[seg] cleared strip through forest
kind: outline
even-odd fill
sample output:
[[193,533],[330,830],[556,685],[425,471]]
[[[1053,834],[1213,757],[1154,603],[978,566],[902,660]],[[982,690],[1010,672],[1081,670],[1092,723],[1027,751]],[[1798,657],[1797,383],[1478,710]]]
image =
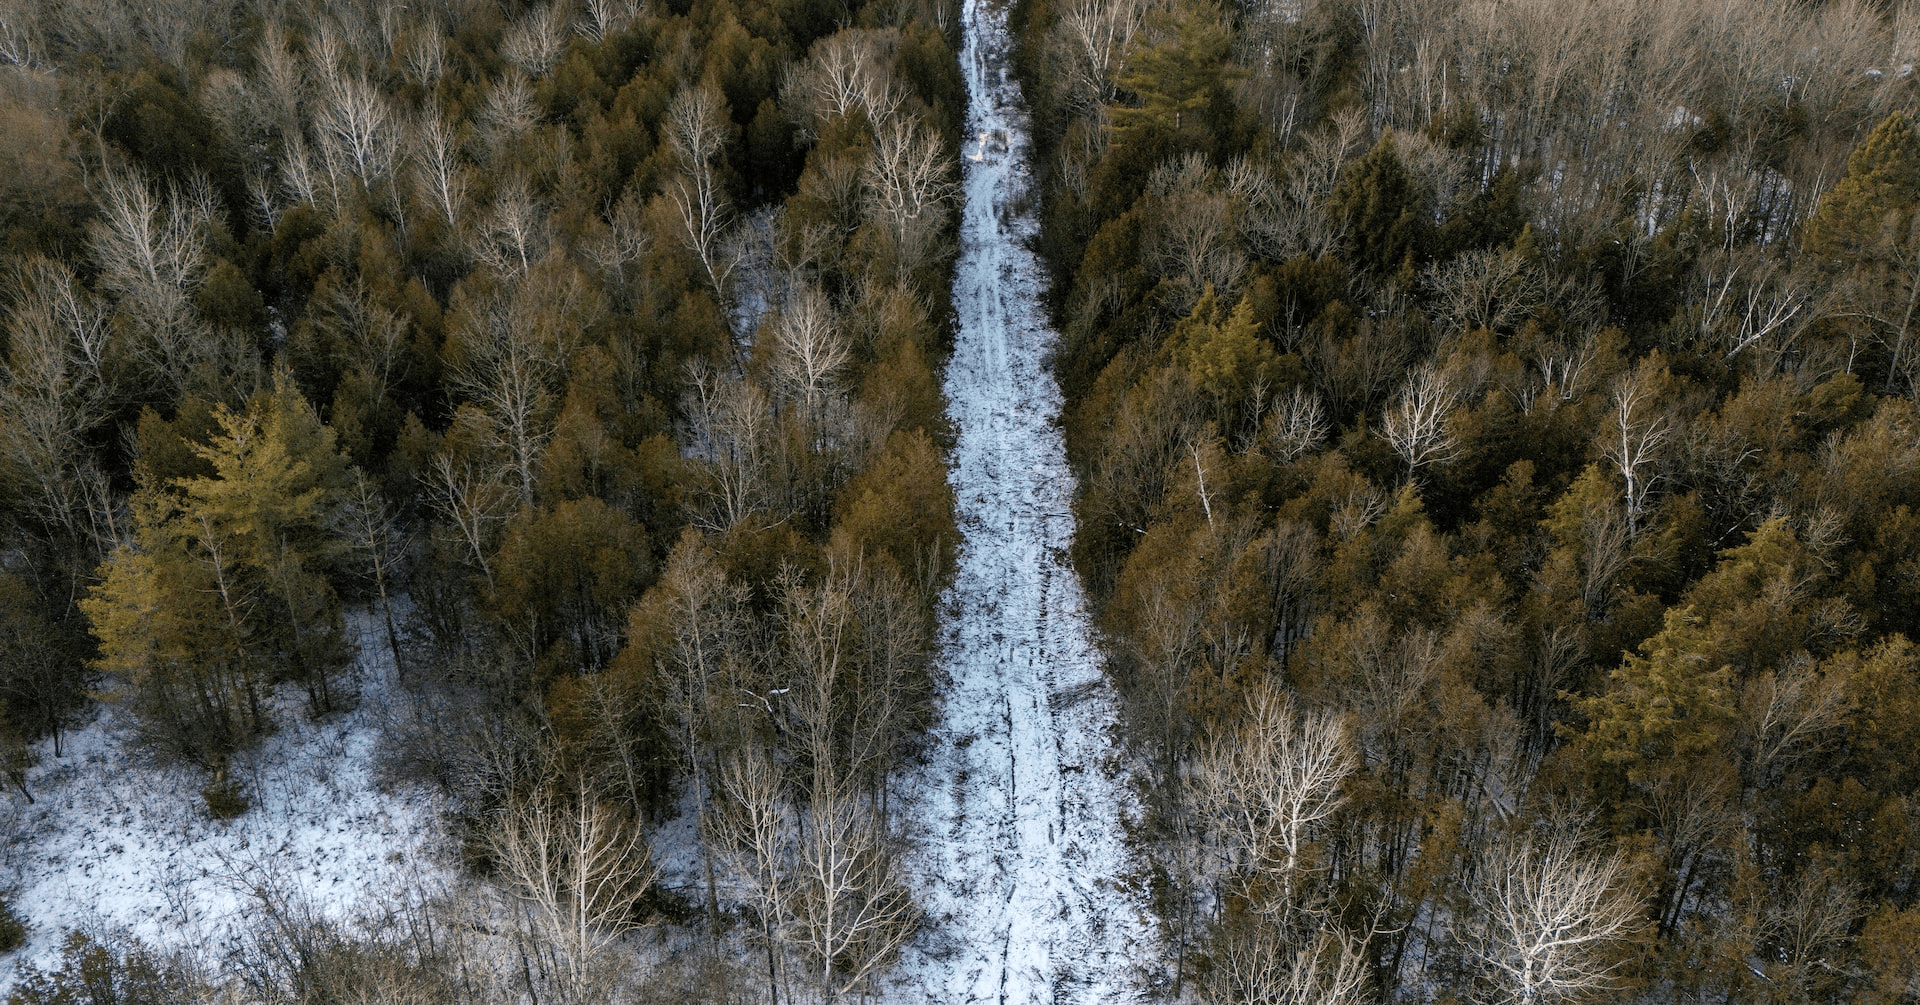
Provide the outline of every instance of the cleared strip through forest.
[[1139,876],[1132,874],[1120,816],[1135,804],[1111,747],[1114,701],[1105,687],[1081,584],[1064,557],[1074,529],[1070,508],[1073,485],[1057,420],[1063,401],[1046,359],[1056,340],[1040,308],[1041,268],[1024,243],[1038,226],[1028,202],[1030,129],[1018,84],[1010,75],[1011,42],[1004,7],[966,0],[963,60],[970,95],[961,247],[954,297],[960,327],[944,385],[958,439],[951,476],[964,540],[958,574],[943,606],[943,717],[916,786],[923,802],[913,875],[930,924],[904,960],[902,1000],[945,1002],[1123,1001],[1141,996],[1150,979],[1154,937]]

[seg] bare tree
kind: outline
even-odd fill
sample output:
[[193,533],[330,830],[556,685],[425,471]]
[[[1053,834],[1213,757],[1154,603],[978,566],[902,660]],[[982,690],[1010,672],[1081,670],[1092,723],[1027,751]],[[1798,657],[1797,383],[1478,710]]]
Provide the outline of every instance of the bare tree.
[[1388,409],[1381,432],[1397,454],[1407,463],[1409,479],[1424,465],[1452,460],[1458,447],[1457,440],[1447,424],[1458,401],[1450,378],[1430,361],[1418,369],[1408,379],[1398,397]]
[[394,381],[402,376],[408,364],[410,321],[378,303],[363,278],[357,276],[330,288],[312,313],[313,322],[333,343],[345,369],[363,376],[373,401],[385,402]]
[[295,133],[288,136],[283,144],[280,167],[280,180],[286,196],[298,205],[302,203],[318,206],[323,199],[332,202],[336,197],[335,189],[301,133]]
[[1269,414],[1263,424],[1261,441],[1282,463],[1290,463],[1319,448],[1328,435],[1330,428],[1324,407],[1318,394],[1306,385],[1295,385]]
[[771,408],[765,392],[752,382],[729,379],[702,364],[689,364],[690,387],[684,407],[688,418],[686,452],[699,462],[704,484],[700,488],[706,504],[695,511],[694,520],[706,528],[722,532],[746,521],[769,505],[767,478],[772,461],[770,444],[772,429]]
[[918,926],[919,910],[907,888],[878,810],[863,796],[832,779],[814,783],[806,813],[806,828],[796,860],[792,901],[796,940],[819,970],[826,1000],[837,1002],[891,960]]
[[1550,392],[1547,403],[1551,405],[1575,400],[1587,392],[1595,381],[1601,339],[1598,331],[1589,328],[1584,331],[1576,344],[1554,341],[1537,345],[1530,361],[1532,373],[1527,382],[1515,395],[1524,411],[1532,412],[1542,391]]
[[208,264],[206,232],[213,222],[213,197],[202,181],[184,191],[170,186],[163,194],[139,175],[109,173],[100,178],[98,200],[102,219],[90,227],[92,251],[101,271],[101,284],[118,298],[121,311],[135,334],[133,353],[176,395],[186,387],[191,369],[207,347],[192,300],[202,284]]
[[1300,713],[1288,695],[1263,689],[1249,697],[1246,719],[1237,731],[1217,738],[1205,751],[1198,774],[1200,811],[1220,829],[1228,862],[1277,881],[1280,901],[1271,908],[1275,914],[1287,915],[1302,906],[1294,903],[1297,881],[1304,868],[1303,855],[1315,829],[1346,803],[1342,783],[1359,765],[1339,717],[1327,712]]
[[1210,287],[1230,301],[1250,263],[1236,240],[1235,204],[1226,194],[1201,186],[1184,186],[1170,194],[1163,202],[1148,253],[1160,274],[1180,284],[1185,295],[1180,303],[1189,304]]
[[1361,151],[1371,132],[1364,112],[1358,109],[1348,109],[1335,115],[1326,125],[1307,136],[1300,155],[1289,164],[1284,186],[1289,200],[1305,208],[1318,206],[1332,194],[1346,165]]
[[31,13],[22,5],[10,4],[0,10],[0,63],[31,69],[37,69],[43,61],[43,49],[34,26]]
[[714,161],[725,147],[727,125],[722,97],[709,86],[685,88],[672,99],[667,110],[666,137],[680,171],[667,183],[667,195],[683,225],[683,241],[699,260],[725,316],[729,316],[729,279],[733,265],[723,249],[723,238],[732,219],[732,209],[721,186]]
[[404,50],[403,69],[407,76],[418,86],[430,90],[437,84],[444,72],[445,60],[445,45],[438,28],[430,23],[416,26],[409,43]]
[[1468,942],[1473,957],[1484,969],[1495,991],[1489,1000],[1504,1003],[1572,1001],[1607,989],[1621,961],[1612,951],[1644,923],[1641,900],[1627,888],[1629,866],[1619,853],[1596,854],[1586,851],[1570,827],[1558,826],[1545,835],[1525,834],[1492,843],[1483,855],[1472,897],[1477,914]]
[[753,909],[759,920],[766,953],[768,982],[777,1005],[780,989],[786,986],[786,955],[790,936],[793,859],[798,842],[797,823],[785,793],[787,780],[777,761],[757,746],[749,746],[725,759],[719,781],[726,798],[720,810],[708,817],[707,839],[721,850],[735,874],[746,879]]
[[1428,268],[1425,278],[1434,295],[1437,313],[1454,329],[1462,331],[1485,328],[1507,333],[1547,304],[1547,276],[1512,250],[1503,251],[1483,249],[1470,251]]
[[1143,26],[1146,6],[1136,0],[1072,0],[1060,14],[1056,29],[1057,47],[1065,50],[1064,67],[1070,104],[1083,113],[1096,113],[1114,99],[1117,76],[1131,49],[1133,39]]
[[388,176],[399,153],[399,137],[395,116],[384,95],[361,74],[338,69],[317,61],[314,70],[320,81],[323,100],[318,111],[316,125],[328,155],[343,162],[348,172],[363,185],[369,185]]
[[1837,667],[1822,673],[1815,669],[1810,658],[1800,657],[1779,668],[1764,671],[1745,684],[1740,699],[1741,722],[1739,730],[1750,781],[1757,788],[1769,785],[1773,771],[1820,749],[1835,738],[1834,734],[1852,711],[1847,692],[1847,674]]
[[494,815],[484,835],[490,855],[512,894],[528,906],[544,940],[561,957],[563,999],[582,1003],[596,1000],[596,983],[608,949],[636,923],[637,904],[658,875],[635,823],[625,813],[597,800],[583,775],[575,775],[559,792],[543,785],[513,795]]
[[271,120],[275,129],[284,137],[300,133],[305,121],[303,107],[307,101],[309,88],[305,63],[292,50],[283,26],[270,22],[262,27],[260,43],[254,51],[256,92],[264,98],[264,112]]
[[578,271],[562,264],[524,278],[506,288],[491,288],[463,300],[450,324],[449,384],[485,421],[483,443],[503,459],[517,485],[522,503],[531,503],[541,457],[553,432],[552,423],[566,366],[585,329],[594,324],[604,304]]
[[582,247],[585,254],[601,271],[610,292],[620,304],[630,304],[638,291],[639,266],[653,245],[653,235],[647,230],[641,201],[630,191],[605,212],[603,221],[606,226]]
[[486,141],[488,157],[497,159],[505,145],[529,132],[538,124],[539,115],[531,84],[525,74],[513,67],[488,89],[478,117],[484,127],[482,134]]
[[568,11],[563,1],[533,9],[508,29],[501,42],[500,53],[531,78],[545,77],[564,53],[572,28]]
[[395,515],[376,485],[357,466],[353,472],[354,480],[338,513],[336,527],[374,582],[382,613],[389,648],[396,670],[405,671],[393,615],[389,586],[394,583],[404,557],[406,547]]
[[1229,163],[1224,175],[1225,189],[1231,198],[1240,239],[1252,254],[1271,261],[1283,261],[1303,254],[1320,255],[1332,250],[1340,235],[1338,226],[1317,204],[1310,206],[1295,202],[1266,168],[1251,158],[1241,156]]
[[881,226],[891,239],[897,256],[898,276],[903,280],[925,262],[946,220],[946,208],[958,194],[958,186],[952,179],[953,166],[946,158],[939,136],[911,117],[896,117],[878,129],[864,178],[868,216]]
[[609,36],[627,29],[642,11],[642,5],[634,0],[585,0],[586,18],[574,26],[577,33],[596,43],[603,42]]
[[95,462],[86,438],[108,417],[112,393],[104,371],[111,337],[106,318],[64,265],[36,257],[18,267],[16,296],[0,330],[6,353],[0,367],[0,449],[32,483],[29,506],[39,521],[72,539],[102,547],[114,539],[114,507],[106,475]]
[[1230,932],[1215,945],[1216,964],[1209,1001],[1223,1005],[1363,1005],[1371,999],[1366,989],[1368,962],[1365,943],[1322,929],[1315,932],[1309,945],[1297,945],[1279,925],[1255,924],[1247,931]]
[[[1786,267],[1774,257],[1758,252],[1748,255],[1721,254],[1704,261],[1700,270],[1702,292],[1698,331],[1707,343],[1721,349],[1723,358],[1731,359],[1750,348],[1786,350],[1810,298]],[[1920,299],[1919,279],[1899,322],[1885,326],[1891,333],[1896,366],[1903,350],[1913,302]]]
[[1637,536],[1650,494],[1660,478],[1657,463],[1673,427],[1657,399],[1663,378],[1644,363],[1616,383],[1612,396],[1612,409],[1601,435],[1601,453],[1624,481],[1624,506],[1629,536]]
[[907,95],[892,82],[890,65],[899,41],[897,30],[847,28],[815,42],[806,61],[790,74],[785,92],[804,112],[808,121],[803,124],[816,133],[825,123],[860,111],[875,130],[890,122]]
[[473,560],[491,587],[494,580],[487,556],[492,549],[495,527],[504,524],[511,512],[516,498],[513,489],[500,478],[505,473],[498,466],[480,461],[463,451],[456,459],[453,451],[443,450],[435,454],[423,477],[431,503],[454,525]]
[[[667,625],[668,638],[656,658],[656,669],[665,685],[666,703],[690,778],[699,828],[710,835],[718,826],[722,848],[740,849],[732,829],[739,820],[715,820],[712,805],[720,786],[735,783],[773,784],[762,769],[773,770],[774,765],[734,765],[735,776],[730,782],[725,770],[713,762],[727,719],[729,678],[740,676],[755,656],[747,643],[748,627],[742,616],[743,592],[729,583],[715,556],[698,532],[689,530],[674,547],[659,585],[646,595],[639,610]],[[707,910],[711,920],[718,917],[717,876],[711,854],[703,856],[707,887]],[[742,789],[737,798],[770,799],[757,789]],[[756,801],[754,813],[775,813],[771,805]],[[752,825],[761,829],[772,825],[763,817]],[[771,844],[753,851],[771,856]],[[770,887],[767,895],[778,899],[778,891]]]
[[1815,860],[1803,865],[1791,883],[1768,891],[1768,903],[1759,927],[1759,949],[1768,963],[1769,980],[1784,986],[1792,1001],[1830,1001],[1844,972],[1832,961],[1844,948],[1855,923],[1865,914],[1856,885]]
[[771,363],[775,384],[784,399],[803,403],[809,420],[818,421],[825,398],[836,391],[835,383],[840,372],[850,360],[850,353],[825,295],[809,285],[796,288],[772,324],[776,353]]
[[436,109],[430,108],[421,115],[411,132],[413,177],[426,202],[435,208],[448,228],[457,234],[462,230],[468,184],[468,174],[460,159],[457,126]]
[[503,275],[512,278],[523,276],[545,253],[547,241],[546,210],[534,196],[524,178],[517,177],[499,186],[493,205],[480,217],[477,239],[472,243],[475,257]]

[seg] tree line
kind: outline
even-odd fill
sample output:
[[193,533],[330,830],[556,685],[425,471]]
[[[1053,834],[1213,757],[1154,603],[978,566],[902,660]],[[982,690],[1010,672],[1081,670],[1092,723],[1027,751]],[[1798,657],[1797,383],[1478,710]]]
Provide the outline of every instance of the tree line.
[[[22,983],[14,1001],[573,1000],[840,996],[868,986],[916,921],[899,873],[892,779],[930,719],[933,610],[956,550],[937,370],[946,351],[962,86],[951,5],[790,0],[389,5],[22,0],[0,8],[0,257],[0,694],[8,770],[22,790],[32,751],[110,702],[150,753],[204,769],[208,813],[247,813],[250,795],[228,768],[286,715],[325,717],[355,706],[368,664],[393,667],[385,771],[454,793],[465,860],[496,898],[398,890],[389,925],[362,932],[315,920],[289,893],[264,887],[257,945],[221,973],[93,932],[76,936],[61,964]],[[649,919],[699,936],[698,960],[649,985],[633,981],[621,938]],[[654,825],[691,812],[702,883],[668,890],[646,852]]]
[[1920,161],[1909,4],[1472,3],[1455,0],[1026,0],[1014,8],[1044,174],[1040,247],[1052,271],[1069,452],[1080,484],[1074,557],[1096,601],[1150,811],[1138,834],[1175,961],[1173,996],[1206,1001],[1911,1001],[1920,990],[1911,705],[1920,694],[1909,526],[1915,506],[1914,242]]

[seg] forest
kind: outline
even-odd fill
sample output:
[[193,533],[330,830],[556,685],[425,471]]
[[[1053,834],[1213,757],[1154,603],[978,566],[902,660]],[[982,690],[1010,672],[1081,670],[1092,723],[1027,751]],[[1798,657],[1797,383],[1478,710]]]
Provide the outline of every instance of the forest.
[[[41,933],[0,857],[0,951],[54,939],[10,984],[10,1005],[884,1001],[902,955],[937,926],[915,897],[912,771],[942,716],[944,598],[962,552],[947,396],[969,97],[955,0],[148,0],[0,0],[0,780],[21,805],[78,734],[108,721],[142,761],[192,773],[205,819],[264,813],[242,766],[277,734],[382,706],[378,784],[441,797],[458,888],[398,890],[378,918],[347,922],[261,883],[242,940],[219,959],[107,929]],[[1162,958],[1137,1000],[1265,1005],[1347,1002],[1920,1002],[1920,212],[1920,5],[1882,0],[1010,0],[1014,73],[1032,114],[1034,204],[1074,488],[1072,561],[1090,597],[1136,813],[1125,835]]]
[[[244,816],[254,795],[228,766],[295,717],[325,719],[357,704],[349,611],[369,611],[404,708],[381,756],[383,774],[450,793],[461,863],[503,896],[474,904],[400,890],[384,924],[365,930],[329,921],[266,889],[245,951],[212,971],[164,947],[85,931],[13,986],[13,1003],[732,1000],[748,988],[733,970],[832,996],[865,982],[914,928],[888,828],[887,783],[929,715],[933,606],[956,549],[936,370],[944,350],[962,88],[952,10],[913,4],[703,0],[658,4],[103,3],[30,0],[0,8],[5,364],[0,374],[0,682],[9,780],[28,799],[24,770],[106,702],[147,756],[202,772],[205,815]],[[645,836],[662,820],[686,813],[706,849],[703,889],[659,889]],[[622,938],[653,918],[701,935],[680,964],[631,990]],[[714,890],[720,870],[759,895],[749,930]],[[765,952],[733,959],[747,930],[767,932]],[[18,945],[24,912],[0,927]]]
[[1211,1001],[1912,1001],[1920,994],[1914,542],[1920,151],[1913,115],[1917,9],[1900,3],[1393,0],[1131,3],[1126,0],[1022,0],[1015,13],[1045,171],[1041,249],[1052,270],[1068,443],[1080,484],[1075,562],[1097,601],[1151,811],[1139,839],[1183,995]]

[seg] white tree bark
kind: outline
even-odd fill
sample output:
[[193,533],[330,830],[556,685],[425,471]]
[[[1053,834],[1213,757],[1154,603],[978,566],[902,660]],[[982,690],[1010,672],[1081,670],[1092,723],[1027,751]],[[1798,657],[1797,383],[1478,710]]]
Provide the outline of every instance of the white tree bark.
[[1481,860],[1479,882],[1472,892],[1479,923],[1469,942],[1475,959],[1485,967],[1497,991],[1491,1000],[1504,1003],[1556,1002],[1573,1000],[1609,988],[1620,961],[1607,951],[1644,924],[1642,904],[1626,887],[1628,866],[1620,854],[1589,854],[1573,835],[1562,829],[1547,835],[1522,835],[1494,844]]

